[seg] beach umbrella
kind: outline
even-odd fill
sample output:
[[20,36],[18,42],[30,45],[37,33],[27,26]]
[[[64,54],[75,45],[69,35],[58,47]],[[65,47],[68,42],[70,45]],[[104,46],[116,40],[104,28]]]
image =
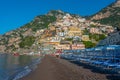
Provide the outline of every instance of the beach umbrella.
[[104,51],[105,47],[103,46],[99,46],[101,47],[96,47],[95,50],[95,55],[98,56],[103,56],[104,55]]
[[87,51],[86,52],[87,56],[91,57],[94,51],[94,48],[89,48],[85,50]]
[[108,45],[106,48],[106,55],[109,57],[114,59],[117,55],[115,54],[117,54],[117,50],[120,50],[120,46],[118,45]]
[[81,52],[80,52],[82,57],[85,57],[86,53],[85,49],[82,49]]
[[120,58],[120,45],[117,45],[116,50],[115,56],[119,58]]

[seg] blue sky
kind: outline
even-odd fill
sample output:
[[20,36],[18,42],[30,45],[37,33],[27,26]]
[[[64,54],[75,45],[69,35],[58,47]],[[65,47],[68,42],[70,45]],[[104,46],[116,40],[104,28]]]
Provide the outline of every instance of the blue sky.
[[115,1],[116,0],[0,0],[0,34],[4,34],[4,33],[9,31],[12,30],[13,30],[29,22],[34,19],[35,16],[42,14],[46,14],[48,11],[53,10],[63,10],[63,11],[72,13],[81,15],[82,16],[90,15],[94,14],[111,3]]

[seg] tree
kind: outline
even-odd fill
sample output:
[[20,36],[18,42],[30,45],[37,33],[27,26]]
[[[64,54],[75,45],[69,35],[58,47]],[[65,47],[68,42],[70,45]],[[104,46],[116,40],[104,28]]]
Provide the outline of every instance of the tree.
[[89,26],[95,28],[97,26],[92,24]]
[[86,48],[91,48],[96,46],[96,44],[91,42],[92,41],[83,41],[83,45],[84,44]]
[[89,31],[86,27],[84,31],[83,29],[83,34],[86,35],[90,34],[89,33]]
[[21,42],[19,44],[20,48],[28,48],[32,46],[32,45],[35,41],[35,37],[33,36],[28,36],[24,38],[23,38]]
[[95,40],[98,41],[105,39],[107,37],[103,34],[90,34],[90,38]]

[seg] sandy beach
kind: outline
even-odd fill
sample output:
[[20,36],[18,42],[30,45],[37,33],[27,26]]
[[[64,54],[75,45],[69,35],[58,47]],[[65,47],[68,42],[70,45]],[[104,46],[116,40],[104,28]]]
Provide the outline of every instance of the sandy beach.
[[39,63],[38,68],[27,76],[19,80],[120,80],[120,78],[116,78],[118,77],[115,75],[113,75],[105,73],[101,73],[98,71],[96,70],[98,69],[92,70],[93,68],[90,66],[85,65],[81,64],[78,64],[80,65],[71,62],[67,60],[62,59],[50,56],[45,56],[42,60],[40,64]]

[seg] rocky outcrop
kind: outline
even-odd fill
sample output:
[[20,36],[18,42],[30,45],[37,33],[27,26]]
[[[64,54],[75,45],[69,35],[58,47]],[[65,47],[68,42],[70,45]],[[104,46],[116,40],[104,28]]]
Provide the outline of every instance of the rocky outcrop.
[[116,0],[115,2],[111,4],[107,7],[103,9],[99,12],[92,16],[91,19],[92,20],[96,22],[98,22],[102,24],[110,25],[115,27],[119,27],[120,29],[119,25],[120,27],[120,22],[119,24],[120,20],[120,0]]

